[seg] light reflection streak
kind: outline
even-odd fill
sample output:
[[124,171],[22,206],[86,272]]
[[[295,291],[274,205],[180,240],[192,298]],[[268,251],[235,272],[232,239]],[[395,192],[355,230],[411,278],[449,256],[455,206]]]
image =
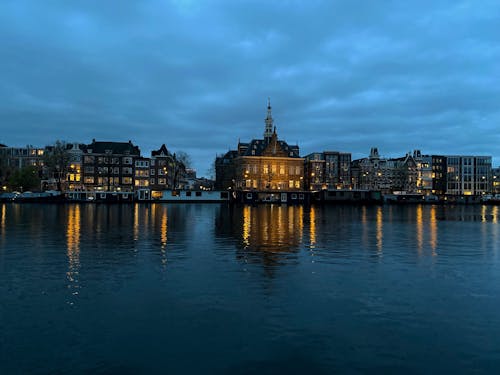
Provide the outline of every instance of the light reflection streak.
[[[80,265],[80,247],[81,225],[80,205],[70,205],[68,209],[67,229],[66,231],[67,247],[68,267],[67,278],[69,282],[68,288],[73,289],[78,289],[78,277]],[[78,294],[78,290],[73,290],[72,292],[73,296]]]
[[421,254],[423,246],[423,209],[421,205],[417,206],[416,214],[417,234],[417,245],[418,253]]
[[137,241],[139,236],[139,207],[137,203],[135,204],[134,205],[134,216],[133,233],[134,241]]
[[7,205],[3,204],[1,206],[1,217],[0,226],[3,238],[5,236],[6,220],[6,206]]
[[494,206],[492,209],[492,223],[497,224],[498,222],[498,206]]
[[[161,255],[162,259],[161,261],[164,266],[167,262],[166,252],[166,248],[168,239],[168,220],[167,207],[163,207],[163,211],[161,215],[160,237],[161,243]],[[152,211],[155,212],[155,210]]]
[[311,206],[310,211],[310,247],[313,248],[315,247],[316,241],[316,214],[314,206]]
[[377,248],[379,253],[382,253],[383,243],[383,214],[382,207],[378,207],[377,209],[376,218],[376,230]]
[[430,245],[432,250],[432,254],[433,256],[437,255],[436,252],[438,241],[437,223],[436,212],[436,207],[432,205],[430,212]]
[[243,211],[243,242],[245,247],[248,247],[250,243],[249,241],[250,237],[251,223],[251,210],[250,206],[244,206]]

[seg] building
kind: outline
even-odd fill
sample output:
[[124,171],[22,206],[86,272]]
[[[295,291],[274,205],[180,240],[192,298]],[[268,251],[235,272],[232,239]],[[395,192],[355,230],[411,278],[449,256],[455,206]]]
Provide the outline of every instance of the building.
[[384,193],[404,192],[405,193],[417,193],[417,181],[418,177],[417,162],[409,152],[404,157],[398,158],[381,158],[377,147],[372,147],[369,157],[352,161],[352,167],[351,165],[353,186],[356,189],[380,191]]
[[492,171],[492,193],[495,194],[500,194],[500,165],[499,167],[493,168]]
[[85,189],[90,190],[115,191],[126,191],[130,192],[134,191],[134,176],[135,160],[140,158],[140,150],[138,146],[134,146],[131,141],[127,142],[99,142],[94,139],[92,143],[84,147],[83,152],[83,172],[82,176]]
[[450,195],[481,195],[490,193],[492,189],[492,156],[464,156],[454,155],[452,156],[446,156],[447,171],[446,172],[446,193]]
[[431,158],[432,180],[432,193],[436,195],[445,195],[447,187],[447,160],[446,156],[442,155],[432,155]]
[[305,156],[304,174],[305,182],[305,188],[308,190],[335,189],[348,189],[352,187],[351,174],[351,154],[337,151],[325,151],[321,153],[316,152]]
[[228,152],[224,156],[216,158],[216,186],[240,190],[252,190],[265,192],[296,191],[304,189],[303,173],[304,159],[299,156],[299,145],[288,145],[284,140],[279,140],[273,118],[270,102],[268,101],[267,114],[263,139],[255,139],[248,143],[239,142],[237,150]]

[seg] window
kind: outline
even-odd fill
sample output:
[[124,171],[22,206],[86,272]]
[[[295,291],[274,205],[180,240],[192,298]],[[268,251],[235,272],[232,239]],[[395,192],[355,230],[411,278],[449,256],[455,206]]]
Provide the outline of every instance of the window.
[[94,172],[94,167],[85,167],[84,171],[85,171],[86,174],[93,174]]
[[186,194],[187,197],[191,197],[191,192],[189,191],[187,191]]
[[123,164],[130,165],[132,165],[132,158],[130,157],[124,157],[123,160]]
[[153,169],[150,170],[150,174],[151,176],[155,175],[155,170]]
[[289,182],[289,188],[293,188],[294,186],[294,182],[295,181],[291,180]]
[[128,185],[132,184],[132,177],[123,177],[122,180],[122,184],[124,184]]
[[93,184],[94,182],[94,177],[92,176],[86,176],[84,180],[84,183],[89,184]]
[[264,165],[263,168],[263,172],[264,174],[268,174],[269,173],[269,169],[268,165]]
[[297,199],[297,194],[292,194],[291,197],[291,199]]
[[200,197],[202,194],[202,192],[198,191],[196,192],[195,193],[196,197]]
[[281,175],[285,174],[285,165],[281,164],[280,165],[280,173]]

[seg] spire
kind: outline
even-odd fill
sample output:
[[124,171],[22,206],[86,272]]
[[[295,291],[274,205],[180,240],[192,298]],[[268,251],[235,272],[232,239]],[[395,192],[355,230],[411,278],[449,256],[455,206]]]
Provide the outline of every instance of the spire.
[[273,125],[272,110],[270,102],[270,98],[268,96],[267,116],[265,120],[265,126],[264,139],[268,144],[273,134]]

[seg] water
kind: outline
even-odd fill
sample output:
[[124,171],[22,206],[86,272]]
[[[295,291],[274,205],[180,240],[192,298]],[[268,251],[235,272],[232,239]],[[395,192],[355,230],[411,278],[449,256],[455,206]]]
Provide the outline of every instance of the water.
[[500,273],[498,207],[385,206],[381,207],[292,207],[280,206],[234,207],[196,204],[106,205],[52,205],[0,204],[0,373],[55,373],[130,374],[141,373],[294,374],[369,373],[494,373],[500,368]]

